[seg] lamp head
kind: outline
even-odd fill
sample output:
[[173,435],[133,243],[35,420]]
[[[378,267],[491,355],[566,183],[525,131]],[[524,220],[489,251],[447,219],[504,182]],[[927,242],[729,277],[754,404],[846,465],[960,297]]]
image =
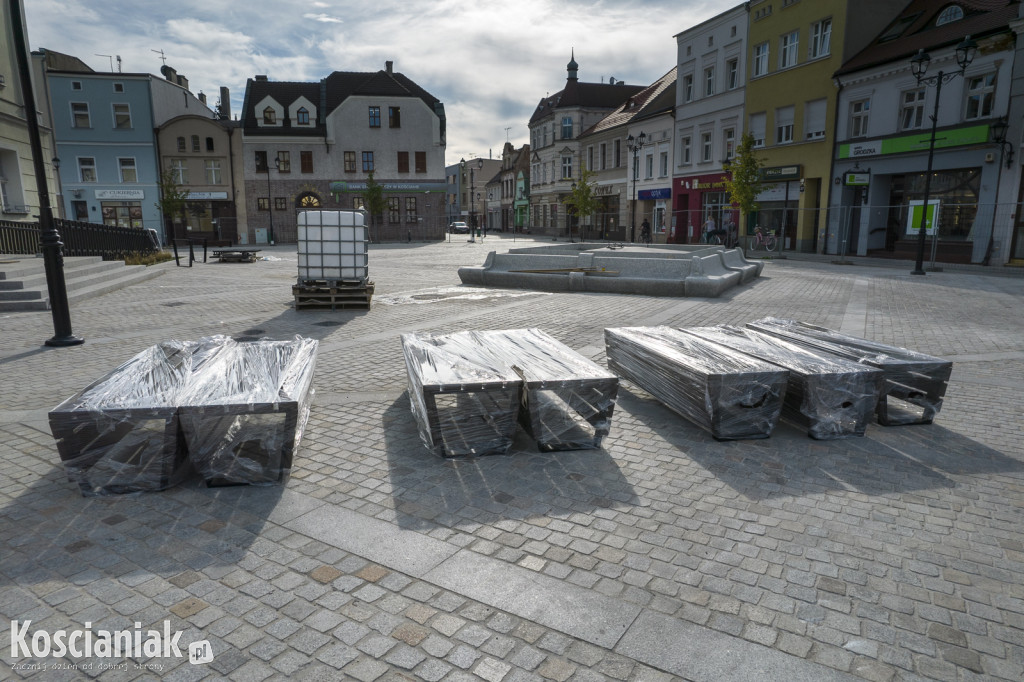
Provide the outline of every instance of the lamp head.
[[974,59],[978,49],[978,44],[968,34],[961,43],[956,47],[956,58],[958,64],[962,70],[966,69]]
[[1005,140],[1008,127],[1008,122],[1005,117],[1001,117],[990,125],[990,132],[993,142],[1001,142]]
[[637,139],[637,141],[640,147],[643,147],[646,141],[647,137],[645,133],[641,131]]
[[915,78],[919,80],[925,76],[930,62],[930,55],[923,50],[923,48],[918,50],[918,52],[911,60],[911,70]]

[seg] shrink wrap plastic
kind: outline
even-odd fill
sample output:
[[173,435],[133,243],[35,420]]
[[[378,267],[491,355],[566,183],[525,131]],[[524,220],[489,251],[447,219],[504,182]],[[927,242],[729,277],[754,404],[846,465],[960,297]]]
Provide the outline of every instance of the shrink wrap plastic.
[[536,328],[512,330],[466,331],[449,334],[404,334],[402,339],[409,380],[410,403],[424,444],[438,454],[452,456],[508,453],[519,421],[536,440],[542,451],[597,447],[608,432],[619,380],[613,375]]
[[775,337],[752,330],[733,326],[686,328],[685,332],[761,359],[789,370],[790,376],[783,407],[783,418],[807,427],[809,436],[818,439],[832,439],[863,435],[869,419],[875,409],[882,383],[882,372],[829,354],[804,348]]
[[848,335],[826,328],[788,319],[767,317],[745,325],[749,328],[784,339],[802,347],[825,352],[884,371],[885,382],[877,407],[878,421],[885,425],[922,424],[931,422],[940,409],[952,368],[952,362],[911,350]]
[[725,346],[667,327],[641,328],[610,328],[605,330],[605,340],[609,367],[621,376],[628,379],[685,418],[708,431],[717,440],[767,438],[779,419],[787,384],[788,371]]
[[[187,476],[192,462],[202,471],[211,471],[211,461],[227,469],[213,477],[223,482],[246,483],[269,480],[267,475],[253,477],[254,468],[248,464],[249,452],[258,445],[267,455],[269,468],[278,474],[274,480],[283,479],[290,467],[292,453],[308,415],[316,342],[298,337],[291,341],[239,343],[223,335],[192,341],[169,341],[147,348],[76,395],[62,402],[49,413],[49,423],[67,474],[88,495],[160,490],[173,486]],[[225,464],[227,451],[236,454],[230,465]]]

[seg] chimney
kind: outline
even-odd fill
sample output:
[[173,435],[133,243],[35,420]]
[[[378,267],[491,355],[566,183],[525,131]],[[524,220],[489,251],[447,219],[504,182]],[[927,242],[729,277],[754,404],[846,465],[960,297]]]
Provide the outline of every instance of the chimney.
[[166,65],[161,66],[161,74],[164,75],[165,79],[173,83],[177,83],[177,73],[175,69]]
[[386,73],[391,74],[393,73],[393,62],[389,60],[390,61],[386,61]]
[[257,74],[259,75],[255,75],[254,80],[256,81],[260,81],[264,82],[268,81],[268,76],[264,74]]
[[229,89],[222,86],[220,89],[219,117],[223,120],[230,120],[231,116],[231,111]]
[[186,90],[189,90],[189,84],[188,80],[185,76],[181,75],[177,75],[177,84]]
[[609,77],[609,84],[611,85],[615,85],[616,81],[617,80],[613,77]]
[[201,91],[198,94],[198,99],[205,105],[207,105],[207,99],[205,94]]

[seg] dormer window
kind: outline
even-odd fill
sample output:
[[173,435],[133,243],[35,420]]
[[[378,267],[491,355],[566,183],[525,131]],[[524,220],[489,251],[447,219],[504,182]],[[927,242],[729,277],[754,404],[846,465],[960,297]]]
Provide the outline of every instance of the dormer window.
[[275,110],[271,107],[266,107],[263,111],[263,123],[267,125],[276,125],[276,114]]
[[309,114],[308,110],[302,106],[296,113],[296,121],[298,125],[309,125],[310,121]]
[[959,5],[950,5],[941,11],[936,20],[935,25],[939,26],[957,21],[964,18],[964,11]]

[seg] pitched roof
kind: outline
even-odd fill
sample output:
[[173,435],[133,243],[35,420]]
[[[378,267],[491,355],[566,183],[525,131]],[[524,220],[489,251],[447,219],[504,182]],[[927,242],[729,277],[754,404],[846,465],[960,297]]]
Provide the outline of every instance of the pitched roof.
[[409,97],[421,99],[431,110],[436,112],[440,101],[403,74],[387,70],[374,72],[354,72],[336,71],[318,82],[271,81],[262,76],[247,81],[242,123],[248,135],[282,135],[281,127],[262,127],[258,125],[255,105],[269,95],[286,109],[300,97],[304,97],[320,109],[317,119],[311,126],[286,127],[287,134],[320,136],[325,132],[324,119],[351,96]]
[[581,137],[597,133],[616,127],[627,124],[634,120],[642,120],[674,110],[675,102],[675,87],[677,76],[677,67],[673,67],[670,71],[653,83],[621,103],[616,109],[581,134]]
[[[834,73],[838,76],[851,73],[865,68],[898,61],[908,61],[921,49],[928,51],[957,45],[967,34],[976,40],[1008,30],[1010,21],[1016,20],[1020,4],[1018,0],[957,0],[950,2],[943,0],[911,0],[901,14],[865,48],[851,58]],[[953,5],[959,6],[964,12],[963,18],[936,26],[936,20],[942,12]]]
[[604,109],[613,109],[620,105],[623,101],[643,90],[644,86],[637,86],[625,85],[620,81],[613,84],[580,82],[568,78],[565,88],[551,96],[541,99],[530,120],[531,125],[538,120],[547,116],[557,109],[573,107]]

